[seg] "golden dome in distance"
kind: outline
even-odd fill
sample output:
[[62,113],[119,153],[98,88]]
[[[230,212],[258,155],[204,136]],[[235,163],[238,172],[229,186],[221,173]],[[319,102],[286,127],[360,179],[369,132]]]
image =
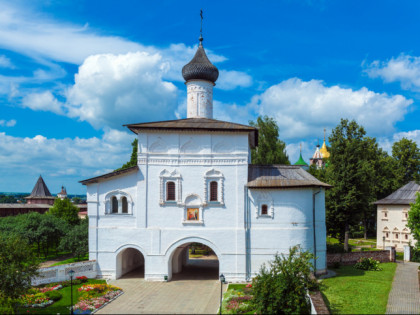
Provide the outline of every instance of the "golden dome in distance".
[[322,158],[329,158],[330,156],[330,154],[327,149],[326,144],[325,137],[326,133],[326,129],[324,127],[324,139],[323,144],[320,150],[320,152],[322,156]]

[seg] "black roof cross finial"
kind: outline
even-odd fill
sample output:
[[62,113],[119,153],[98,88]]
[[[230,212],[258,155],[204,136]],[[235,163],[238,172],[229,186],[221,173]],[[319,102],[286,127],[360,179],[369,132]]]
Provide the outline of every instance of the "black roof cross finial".
[[200,13],[201,20],[200,29],[200,38],[199,36],[200,45],[202,45],[203,38],[202,36],[202,32],[203,16],[203,11],[201,8]]

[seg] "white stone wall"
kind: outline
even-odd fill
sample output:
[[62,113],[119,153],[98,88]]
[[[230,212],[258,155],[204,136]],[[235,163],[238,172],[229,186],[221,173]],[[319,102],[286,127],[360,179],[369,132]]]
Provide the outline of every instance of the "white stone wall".
[[[272,259],[276,253],[288,254],[290,246],[300,245],[303,250],[314,252],[314,241],[313,194],[320,191],[315,197],[315,222],[316,244],[316,268],[319,273],[326,271],[326,238],[325,215],[325,193],[324,189],[301,188],[303,189],[278,189],[274,190],[266,189],[254,189],[250,190],[250,202],[249,206],[250,210],[251,226],[250,232],[251,236],[251,274],[254,275],[258,272],[262,264]],[[268,206],[268,215],[261,214],[261,206],[264,204]]]
[[95,278],[97,275],[97,265],[96,261],[82,261],[84,262],[79,262],[38,269],[39,275],[31,279],[31,284],[34,286],[55,282],[59,282],[67,280],[70,280],[69,270],[74,270],[73,280],[80,276],[85,276],[89,278]]
[[[140,262],[130,249],[132,263],[124,263],[122,258],[129,248],[142,253],[146,279],[162,281],[167,274],[170,280],[172,271],[178,271],[182,262],[181,248],[194,241],[209,246],[219,258],[219,272],[225,274],[227,281],[245,281],[248,274],[255,274],[263,262],[272,259],[276,252],[287,253],[290,246],[297,244],[308,250],[313,249],[312,206],[313,188],[268,191],[272,209],[272,216],[268,218],[255,216],[257,204],[266,197],[258,192],[250,192],[248,201],[246,185],[249,155],[248,135],[239,133],[203,133],[181,132],[177,133],[150,132],[139,134],[138,171],[88,185],[89,244],[90,258],[98,261],[98,274],[112,278],[118,277]],[[324,194],[322,190],[316,197],[316,218],[318,269],[325,269],[325,215]],[[114,195],[127,197],[129,204],[129,214],[112,214],[109,210],[109,200]],[[167,202],[162,193],[168,180],[176,183],[176,201]],[[219,197],[218,203],[208,201],[210,180],[218,181]],[[185,220],[188,207],[199,208],[199,220],[195,222]],[[247,259],[246,245],[249,240],[251,257]],[[250,221],[248,230],[245,223],[248,217]],[[250,237],[247,242],[246,235]]]
[[415,241],[412,236],[408,227],[406,227],[408,214],[410,207],[409,205],[377,205],[377,248],[383,248],[383,238],[385,235],[385,247],[391,246],[395,247],[397,251],[403,251],[405,245],[409,245],[411,240],[412,245]]
[[206,81],[198,80],[191,80],[186,82],[187,88],[187,118],[193,118],[200,117],[213,119],[213,88],[214,84],[210,82]]

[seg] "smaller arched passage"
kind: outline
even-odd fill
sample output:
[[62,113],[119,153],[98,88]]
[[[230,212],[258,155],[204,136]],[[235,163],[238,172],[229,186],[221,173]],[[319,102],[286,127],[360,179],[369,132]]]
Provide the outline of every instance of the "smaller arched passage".
[[117,255],[116,270],[116,279],[123,277],[121,276],[138,277],[143,278],[144,276],[145,260],[143,254],[139,250],[135,248],[130,247],[121,250]]
[[168,280],[196,280],[213,279],[217,280],[219,277],[220,262],[218,252],[214,245],[204,240],[199,239],[192,241],[193,240],[178,242],[172,246],[169,251],[170,253],[168,259]]

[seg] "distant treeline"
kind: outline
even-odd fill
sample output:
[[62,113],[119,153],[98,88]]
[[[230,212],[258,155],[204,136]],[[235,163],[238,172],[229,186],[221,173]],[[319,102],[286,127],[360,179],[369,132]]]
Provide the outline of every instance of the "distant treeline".
[[[0,203],[17,203],[19,199],[22,203],[26,203],[26,199],[24,197],[28,196],[31,194],[29,193],[0,193]],[[72,200],[74,199],[74,203],[78,204],[82,200],[86,200],[86,195],[68,195],[68,198]]]

